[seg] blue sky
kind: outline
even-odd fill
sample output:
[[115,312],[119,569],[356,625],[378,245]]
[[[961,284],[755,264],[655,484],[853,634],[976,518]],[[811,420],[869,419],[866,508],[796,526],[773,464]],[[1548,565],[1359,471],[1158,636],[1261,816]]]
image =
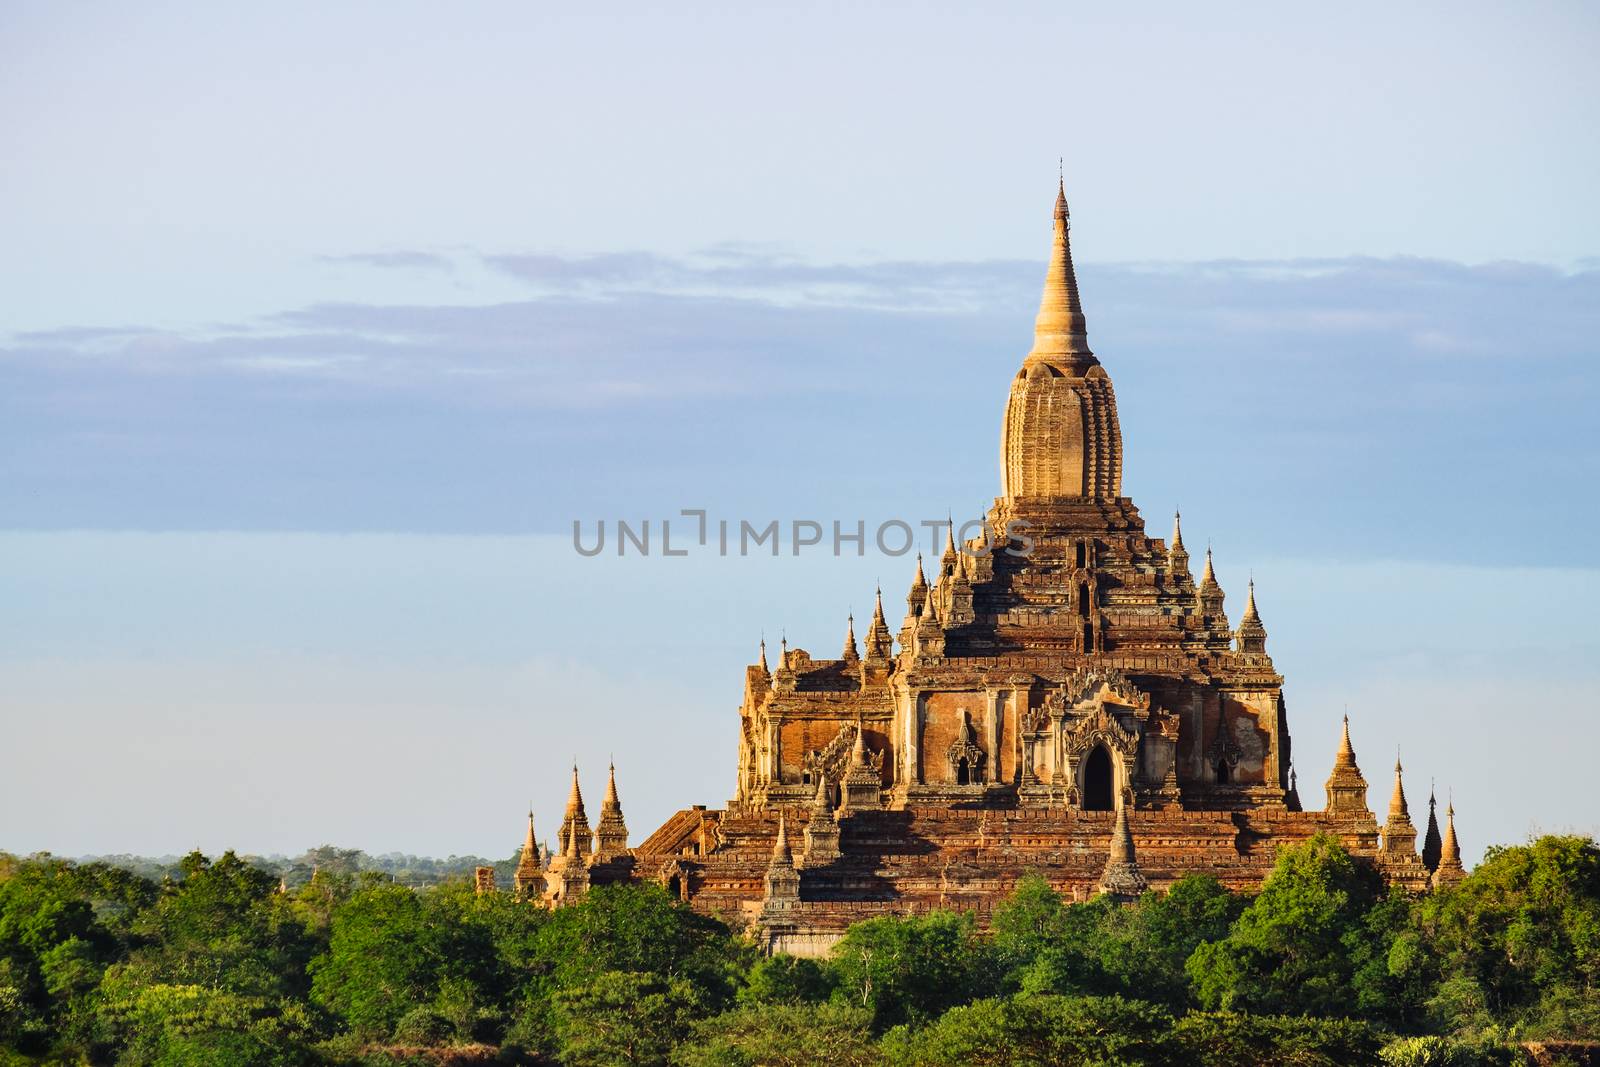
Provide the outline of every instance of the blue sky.
[[[76,852],[228,847],[291,851],[328,839],[379,850],[507,852],[527,799],[557,816],[566,761],[616,756],[636,838],[679,804],[721,802],[730,793],[739,669],[764,628],[831,655],[847,609],[866,610],[877,577],[895,605],[909,574],[905,559],[583,561],[569,549],[571,520],[659,517],[693,506],[732,518],[915,519],[979,511],[997,491],[998,414],[1026,346],[1047,247],[1056,158],[1063,155],[1091,339],[1119,389],[1128,490],[1160,534],[1181,505],[1192,547],[1211,539],[1234,604],[1252,569],[1287,690],[1303,788],[1316,797],[1346,702],[1379,811],[1395,744],[1411,769],[1414,812],[1429,775],[1453,783],[1469,851],[1543,827],[1600,824],[1579,756],[1595,745],[1597,466],[1595,338],[1600,335],[1600,77],[1592,67],[1600,15],[1583,4],[1347,6],[1336,11],[1156,6],[1131,17],[1059,3],[976,16],[953,7],[812,8],[800,19],[729,6],[557,16],[527,5],[281,5],[268,9],[12,3],[0,17],[0,678],[0,722],[14,750],[42,754],[0,781],[0,846]],[[86,773],[47,806],[51,777],[74,765]],[[1537,715],[1549,743],[1504,742]]]

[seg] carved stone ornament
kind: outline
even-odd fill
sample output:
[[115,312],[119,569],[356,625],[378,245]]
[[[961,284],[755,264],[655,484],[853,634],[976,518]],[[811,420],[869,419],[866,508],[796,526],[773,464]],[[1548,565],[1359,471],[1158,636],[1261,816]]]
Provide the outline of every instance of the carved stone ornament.
[[1110,751],[1117,753],[1127,760],[1131,760],[1137,753],[1138,735],[1123,727],[1102,703],[1092,712],[1081,716],[1071,723],[1065,737],[1066,751],[1069,757],[1077,758],[1090,751],[1095,744],[1103,741]]
[[1209,762],[1214,766],[1224,764],[1231,769],[1236,767],[1243,753],[1233,737],[1229,729],[1225,710],[1219,708],[1218,723],[1216,734],[1208,751]]
[[[849,765],[856,734],[856,725],[844,724],[835,736],[823,749],[807,752],[803,760],[803,768],[813,783],[821,773],[831,783],[837,784],[842,778]],[[883,751],[868,751],[867,761],[875,770],[882,772]]]
[[1061,685],[1059,691],[1065,703],[1073,706],[1080,705],[1094,698],[1104,686],[1122,703],[1135,708],[1147,708],[1151,698],[1131,682],[1121,670],[1116,668],[1096,666],[1076,669]]
[[962,709],[960,726],[957,738],[948,748],[947,757],[952,778],[956,778],[963,759],[968,769],[970,783],[975,784],[983,782],[982,765],[984,754],[975,742],[967,711]]

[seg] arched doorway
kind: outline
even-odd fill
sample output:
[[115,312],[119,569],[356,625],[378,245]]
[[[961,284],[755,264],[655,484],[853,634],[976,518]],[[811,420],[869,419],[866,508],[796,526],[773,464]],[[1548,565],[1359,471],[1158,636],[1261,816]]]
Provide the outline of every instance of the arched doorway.
[[1113,809],[1113,772],[1110,756],[1103,745],[1096,745],[1087,758],[1084,769],[1083,794],[1083,806],[1085,810],[1098,811],[1108,811]]
[[971,778],[969,760],[963,756],[958,760],[957,769],[956,784],[961,785],[966,785],[970,784]]

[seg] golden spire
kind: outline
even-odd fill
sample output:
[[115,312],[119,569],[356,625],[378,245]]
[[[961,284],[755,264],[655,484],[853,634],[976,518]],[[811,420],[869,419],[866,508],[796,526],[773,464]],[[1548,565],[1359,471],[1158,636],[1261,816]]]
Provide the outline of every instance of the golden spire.
[[579,771],[575,761],[572,770],[572,782],[566,809],[569,815],[584,811],[584,803],[581,793],[579,782]]
[[852,661],[859,658],[856,638],[853,627],[853,611],[847,615],[847,633],[841,659]]
[[1403,819],[1409,822],[1409,811],[1403,788],[1403,770],[1400,758],[1397,752],[1394,787],[1389,808],[1388,818],[1392,821],[1398,818]]
[[769,674],[770,670],[768,664],[765,641],[763,635],[760,642],[759,649],[759,666],[763,674]]
[[1439,863],[1430,882],[1435,889],[1458,882],[1466,877],[1453,820],[1453,800],[1447,808],[1446,824]]
[[1335,767],[1356,767],[1356,760],[1350,737],[1348,715],[1344,714],[1343,720],[1341,741],[1336,756]]
[[1184,548],[1183,543],[1181,529],[1181,510],[1175,510],[1173,532],[1171,545],[1171,549],[1175,550]]
[[1242,653],[1257,654],[1265,654],[1265,645],[1267,633],[1257,610],[1254,593],[1253,577],[1249,581],[1247,602],[1240,624],[1236,632],[1236,650]]
[[1052,252],[1035,326],[1035,342],[1024,364],[1045,362],[1077,376],[1098,362],[1088,347],[1085,323],[1070,248],[1070,215],[1064,191],[1064,176],[1058,183],[1058,194],[1054,208],[1054,236]]

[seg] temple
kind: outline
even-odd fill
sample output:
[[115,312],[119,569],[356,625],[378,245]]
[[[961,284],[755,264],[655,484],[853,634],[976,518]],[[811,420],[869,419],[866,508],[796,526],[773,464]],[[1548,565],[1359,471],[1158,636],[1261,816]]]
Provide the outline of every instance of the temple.
[[1345,722],[1322,810],[1306,811],[1297,792],[1285,701],[1252,581],[1237,626],[1230,624],[1209,548],[1197,582],[1176,515],[1169,542],[1148,535],[1143,517],[1122,490],[1122,441],[1112,380],[1090,346],[1070,247],[1070,215],[1063,187],[1055,200],[1051,257],[1030,348],[1011,382],[1001,428],[1001,487],[978,538],[957,538],[952,524],[936,564],[917,559],[899,628],[891,631],[880,591],[859,648],[852,618],[839,657],[822,660],[786,643],[772,666],[765,650],[744,672],[734,796],[723,809],[688,807],[630,850],[612,773],[595,845],[575,776],[554,855],[539,861],[530,826],[517,890],[551,905],[573,899],[592,884],[629,879],[655,880],[695,907],[755,930],[768,950],[824,954],[851,923],[874,915],[948,908],[975,911],[981,923],[1023,874],[1037,871],[1074,900],[1104,892],[1125,899],[1193,873],[1209,873],[1233,888],[1256,888],[1272,868],[1277,848],[1327,831],[1397,884],[1417,892],[1463,877],[1452,816],[1441,842],[1430,796],[1428,838],[1420,855],[1397,760],[1388,819],[1379,827]]

